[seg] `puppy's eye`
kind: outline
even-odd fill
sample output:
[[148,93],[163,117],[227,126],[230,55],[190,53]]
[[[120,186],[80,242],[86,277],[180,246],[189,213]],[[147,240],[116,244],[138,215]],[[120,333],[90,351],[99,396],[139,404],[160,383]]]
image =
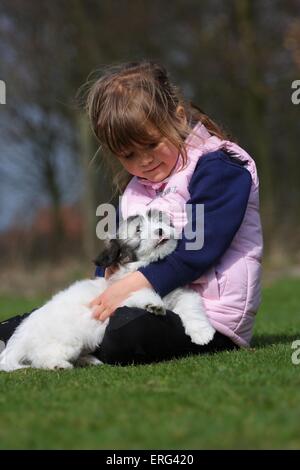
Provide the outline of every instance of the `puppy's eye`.
[[136,227],[136,232],[139,233],[141,232],[141,227],[139,226]]

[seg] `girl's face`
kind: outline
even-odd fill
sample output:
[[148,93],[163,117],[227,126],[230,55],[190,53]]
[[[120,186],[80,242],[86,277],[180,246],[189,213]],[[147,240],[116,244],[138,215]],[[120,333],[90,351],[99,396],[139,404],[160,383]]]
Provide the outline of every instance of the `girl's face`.
[[176,164],[178,156],[178,149],[167,139],[161,136],[158,141],[145,147],[146,146],[137,146],[129,152],[118,157],[120,162],[127,171],[132,175],[146,179],[153,182],[160,182],[169,176]]

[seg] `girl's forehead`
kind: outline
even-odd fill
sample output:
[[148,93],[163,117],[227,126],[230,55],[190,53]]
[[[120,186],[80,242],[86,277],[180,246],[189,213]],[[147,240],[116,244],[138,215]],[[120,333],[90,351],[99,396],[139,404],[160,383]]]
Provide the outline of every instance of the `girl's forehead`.
[[157,129],[152,128],[144,131],[140,139],[135,140],[129,140],[125,145],[120,153],[120,155],[122,155],[128,153],[128,151],[137,150],[142,150],[146,146],[152,143],[155,143],[162,138],[162,136]]

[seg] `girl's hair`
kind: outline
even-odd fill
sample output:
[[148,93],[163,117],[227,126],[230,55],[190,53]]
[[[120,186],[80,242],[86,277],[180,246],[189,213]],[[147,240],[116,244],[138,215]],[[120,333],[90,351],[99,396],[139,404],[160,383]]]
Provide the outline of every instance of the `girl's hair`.
[[[168,139],[178,149],[178,153],[182,158],[180,170],[187,164],[187,154],[184,142],[186,138],[192,131],[195,124],[199,121],[205,125],[209,133],[222,139],[227,138],[226,133],[199,108],[190,102],[186,102],[179,88],[172,83],[165,68],[156,62],[148,61],[141,61],[109,66],[104,69],[100,78],[96,79],[89,88],[86,103],[86,107],[93,130],[103,149],[109,165],[115,174],[117,158],[113,158],[108,154],[121,155],[136,145],[147,145],[158,142],[153,132]],[[118,191],[122,193],[132,176],[119,165],[119,169],[113,179],[113,183]],[[178,107],[182,107],[184,113],[176,112]]]

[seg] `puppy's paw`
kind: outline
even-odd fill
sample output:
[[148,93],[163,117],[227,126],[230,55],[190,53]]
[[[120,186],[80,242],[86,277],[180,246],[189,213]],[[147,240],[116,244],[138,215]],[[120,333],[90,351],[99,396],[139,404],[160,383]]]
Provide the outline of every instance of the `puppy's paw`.
[[96,366],[104,364],[94,356],[92,355],[85,355],[87,356],[82,356],[78,358],[76,362],[76,366],[80,367],[91,366]]
[[160,305],[148,304],[143,308],[149,312],[155,315],[165,315],[166,313],[166,311],[163,305]]
[[35,368],[49,370],[58,370],[69,369],[73,369],[73,364],[68,361],[64,360],[55,360],[57,361],[52,361],[48,363],[42,363],[40,364],[34,363],[31,365]]
[[209,343],[213,338],[215,333],[215,329],[210,325],[209,324],[205,326],[200,328],[199,327],[194,329],[190,328],[186,332],[191,338],[192,342],[198,345],[205,345]]

